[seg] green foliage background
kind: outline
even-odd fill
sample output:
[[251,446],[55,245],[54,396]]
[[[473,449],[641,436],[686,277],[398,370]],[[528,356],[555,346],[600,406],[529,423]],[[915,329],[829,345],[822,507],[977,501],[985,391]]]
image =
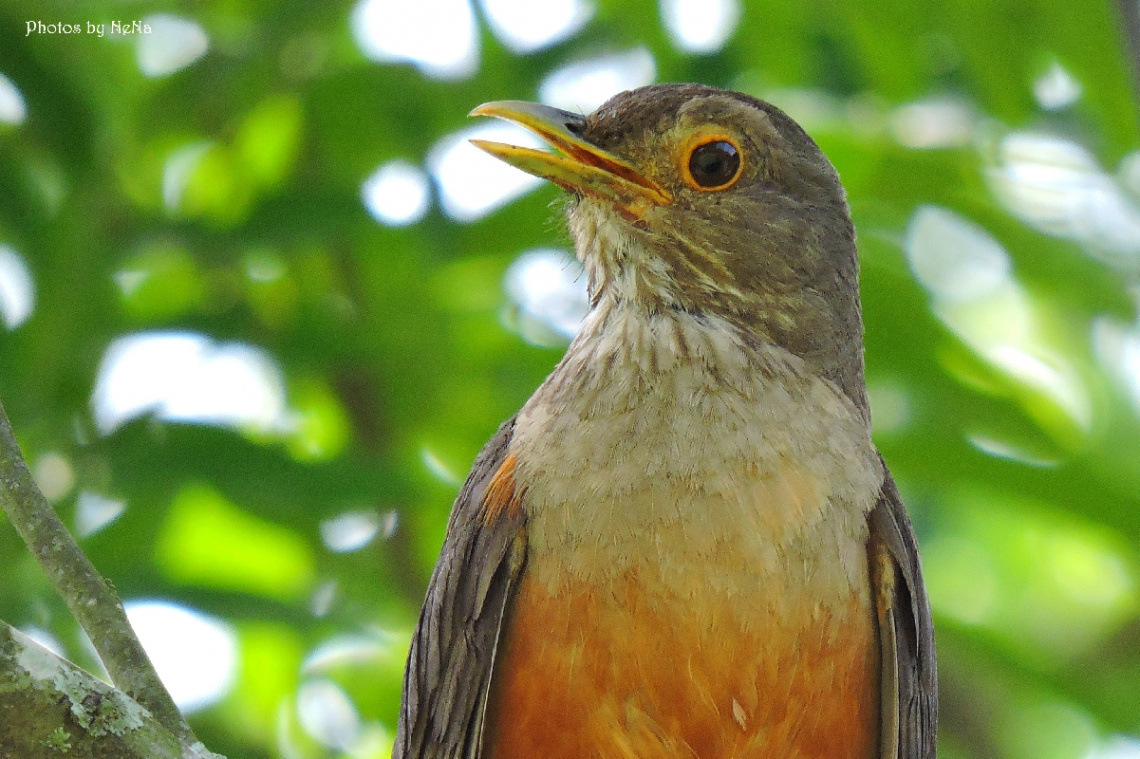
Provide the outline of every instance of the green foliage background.
[[[419,163],[440,137],[467,125],[466,112],[484,100],[536,98],[540,80],[566,62],[644,45],[656,60],[658,81],[699,81],[764,95],[802,117],[848,185],[863,257],[868,373],[878,414],[889,405],[900,422],[876,427],[876,439],[900,482],[922,540],[936,619],[943,691],[942,756],[1053,759],[1140,755],[1140,422],[1123,383],[1094,352],[1094,319],[1135,324],[1136,253],[1108,263],[1079,241],[1045,234],[1010,215],[988,185],[996,140],[1015,129],[1057,135],[1085,146],[1110,173],[1137,147],[1136,109],[1113,5],[1089,0],[746,1],[740,25],[721,52],[700,57],[675,50],[652,0],[598,0],[594,18],[572,39],[523,57],[507,51],[482,19],[478,73],[461,81],[430,80],[410,65],[368,62],[349,31],[350,4],[279,0],[123,3],[10,0],[0,7],[0,70],[22,91],[29,115],[23,125],[0,125],[0,242],[21,254],[35,281],[36,306],[28,322],[0,334],[0,392],[30,463],[62,459],[74,474],[55,506],[70,520],[83,490],[126,502],[124,515],[80,544],[126,598],[165,598],[228,621],[239,636],[240,664],[232,690],[191,720],[206,744],[233,757],[341,756],[306,733],[298,719],[295,694],[306,682],[329,680],[350,697],[372,737],[356,755],[382,757],[390,745],[407,642],[461,474],[495,427],[521,405],[558,359],[562,348],[529,345],[510,326],[503,272],[524,249],[567,244],[547,186],[472,224],[459,224],[434,209],[419,224],[393,229],[374,222],[360,201],[360,182],[393,157]],[[299,427],[283,436],[142,418],[102,437],[93,424],[91,396],[100,360],[114,337],[146,330],[187,330],[262,347],[279,362]],[[1041,386],[1004,370],[949,327],[908,265],[904,241],[916,208],[938,205],[983,228],[1004,247],[1037,326],[1030,341],[1062,360],[1088,400],[1083,422]],[[134,19],[161,9],[197,20],[211,37],[211,52],[181,72],[151,80],[139,73],[132,43],[86,35],[24,36],[25,22]],[[53,632],[73,659],[95,667],[67,613],[10,527],[0,525],[0,619]],[[974,115],[975,137],[956,147],[916,149],[899,144],[889,127],[896,108],[935,96],[950,96]],[[344,512],[399,515],[395,532],[351,553],[334,553],[322,545],[320,525]],[[172,150],[198,140],[213,140],[174,213],[163,204],[161,172]],[[1074,105],[1051,113],[1037,104],[1032,84],[1058,62],[1084,89]],[[327,614],[314,614],[313,594],[327,594],[336,583]],[[124,270],[144,274],[133,290],[116,283]]]

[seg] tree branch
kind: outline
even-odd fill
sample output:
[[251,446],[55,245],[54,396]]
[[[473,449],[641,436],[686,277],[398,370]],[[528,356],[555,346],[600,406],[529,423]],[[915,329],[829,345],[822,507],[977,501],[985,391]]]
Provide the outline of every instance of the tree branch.
[[1131,69],[1134,93],[1140,96],[1140,0],[1117,0],[1117,4],[1125,43],[1125,49]]
[[33,759],[37,757],[71,757],[78,759],[225,759],[206,750],[201,743],[185,744],[158,722],[149,712],[123,693],[42,647],[0,620],[0,756]]
[[4,409],[0,402],[0,503],[9,519],[91,640],[115,686],[151,713],[157,721],[188,746],[198,741],[159,678],[129,623],[118,595],[109,582],[103,579],[80,549],[36,484],[24,460]]

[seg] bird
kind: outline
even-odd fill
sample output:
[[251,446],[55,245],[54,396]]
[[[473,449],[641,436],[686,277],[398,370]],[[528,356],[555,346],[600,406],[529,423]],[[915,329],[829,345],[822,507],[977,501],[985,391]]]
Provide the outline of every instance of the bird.
[[838,173],[804,129],[777,107],[749,95],[696,84],[658,84],[619,93],[587,116],[525,101],[486,102],[470,115],[504,119],[538,134],[554,151],[472,139],[473,144],[503,161],[565,189],[568,229],[587,279],[590,309],[560,362],[515,416],[506,420],[479,454],[453,505],[444,542],[410,645],[393,759],[926,759],[936,756],[937,683],[933,628],[915,535],[894,481],[871,439],[854,225]]

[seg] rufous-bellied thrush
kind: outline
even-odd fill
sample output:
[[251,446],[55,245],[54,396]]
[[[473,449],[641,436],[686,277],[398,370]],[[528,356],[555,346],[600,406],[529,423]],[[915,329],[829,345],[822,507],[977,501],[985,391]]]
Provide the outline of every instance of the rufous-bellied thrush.
[[409,759],[925,759],[934,756],[937,707],[933,630],[913,532],[891,476],[871,441],[854,230],[838,174],[811,138],[782,111],[753,97],[697,85],[656,85],[619,94],[587,117],[515,100],[487,103],[472,114],[506,119],[538,133],[559,153],[478,141],[479,148],[569,191],[569,227],[588,278],[591,309],[565,356],[516,416],[505,422],[479,456],[454,506],[445,541],[411,645],[394,757]]

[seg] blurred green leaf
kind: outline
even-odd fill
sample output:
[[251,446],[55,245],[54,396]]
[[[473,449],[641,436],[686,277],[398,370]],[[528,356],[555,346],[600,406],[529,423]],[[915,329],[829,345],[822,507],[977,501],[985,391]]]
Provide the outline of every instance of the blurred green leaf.
[[315,573],[314,558],[308,544],[292,530],[256,517],[238,508],[210,487],[203,485],[187,485],[174,497],[156,544],[156,559],[160,568],[173,582],[242,591],[284,600],[294,599],[309,590]]
[[236,137],[234,149],[247,176],[253,183],[270,188],[280,185],[294,166],[301,143],[302,121],[301,105],[295,97],[277,96],[262,101],[244,119]]

